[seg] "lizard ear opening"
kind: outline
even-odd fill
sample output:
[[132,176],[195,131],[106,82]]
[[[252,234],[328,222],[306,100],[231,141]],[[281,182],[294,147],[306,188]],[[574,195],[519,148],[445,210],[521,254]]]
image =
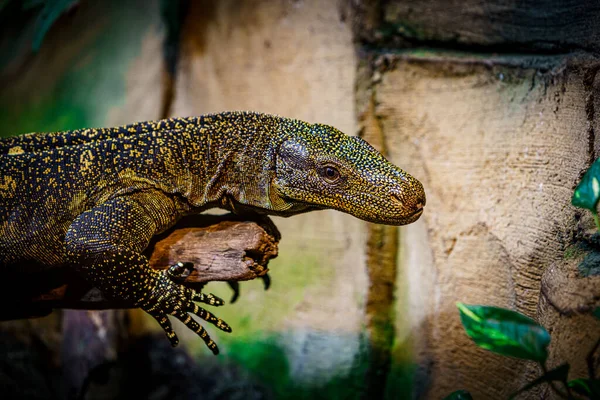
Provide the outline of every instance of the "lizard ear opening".
[[298,168],[307,167],[309,163],[309,158],[310,154],[305,144],[298,141],[294,139],[288,139],[281,144],[278,150],[278,155],[279,159],[289,166]]

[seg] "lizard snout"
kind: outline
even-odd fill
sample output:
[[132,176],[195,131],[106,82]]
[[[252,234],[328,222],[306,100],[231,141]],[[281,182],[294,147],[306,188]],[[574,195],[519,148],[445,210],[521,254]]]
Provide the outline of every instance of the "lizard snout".
[[425,193],[422,184],[415,179],[411,177],[410,185],[392,189],[390,193],[390,197],[393,204],[397,211],[403,219],[413,222],[419,218],[423,212],[426,201]]
[[421,201],[412,199],[404,199],[402,195],[394,192],[392,192],[390,196],[393,203],[401,210],[408,215],[414,215],[418,213],[422,213],[425,203],[425,198]]
[[416,204],[415,204],[414,208],[415,210],[414,214],[421,213],[423,212],[424,204],[420,202]]

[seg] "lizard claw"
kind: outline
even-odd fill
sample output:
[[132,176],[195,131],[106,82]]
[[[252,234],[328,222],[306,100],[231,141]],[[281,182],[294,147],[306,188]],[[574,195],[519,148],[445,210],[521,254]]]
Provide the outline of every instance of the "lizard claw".
[[240,293],[240,286],[238,281],[228,281],[227,283],[233,291],[233,294],[231,298],[230,303],[235,303],[239,297]]
[[[228,281],[227,283],[233,291],[234,292],[230,301],[230,303],[232,303],[236,302],[240,295],[240,286],[238,281]],[[263,282],[264,290],[268,290],[270,288],[271,284],[271,280],[270,275],[266,274],[259,277],[263,280]]]
[[263,280],[264,289],[265,291],[269,289],[271,285],[271,279],[269,275],[267,274],[265,274],[259,277]]
[[174,280],[183,280],[189,276],[194,269],[194,264],[190,262],[177,262],[169,267],[167,270],[167,273],[170,278]]

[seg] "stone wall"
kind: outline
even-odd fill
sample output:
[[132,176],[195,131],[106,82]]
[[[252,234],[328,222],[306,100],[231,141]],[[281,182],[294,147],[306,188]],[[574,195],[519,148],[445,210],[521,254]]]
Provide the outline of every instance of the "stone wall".
[[377,73],[381,75],[372,87],[373,112],[385,134],[391,159],[416,174],[427,188],[427,212],[419,223],[401,229],[400,274],[398,282],[406,281],[403,306],[409,317],[398,321],[399,340],[410,340],[420,363],[434,361],[427,373],[433,384],[429,393],[433,399],[455,389],[458,382],[476,395],[494,398],[506,397],[522,385],[522,377],[527,367],[523,362],[499,357],[474,347],[461,328],[455,305],[457,301],[506,307],[533,317],[537,315],[541,277],[548,266],[561,259],[572,237],[576,211],[570,205],[573,187],[590,160],[589,136],[586,109],[589,93],[584,81],[585,72],[573,66],[545,71],[516,64],[523,59],[505,60],[491,56],[481,60],[464,59],[469,56],[440,53],[424,55],[414,51],[402,55],[386,57]]
[[[577,272],[577,262],[564,261],[565,250],[571,246],[581,230],[591,225],[590,217],[570,206],[570,197],[582,173],[598,155],[596,103],[598,90],[597,25],[600,8],[596,2],[527,2],[485,1],[450,2],[416,1],[361,2],[357,8],[355,31],[359,45],[358,116],[370,138],[374,123],[391,159],[416,175],[425,184],[428,200],[425,214],[417,223],[401,229],[397,282],[396,345],[393,351],[393,360],[406,359],[407,347],[418,367],[414,383],[416,397],[441,398],[455,389],[466,388],[477,398],[505,398],[541,372],[530,363],[500,357],[475,347],[462,330],[455,305],[457,301],[506,307],[538,319],[553,335],[550,363],[554,366],[568,360],[572,365],[570,378],[586,376],[585,357],[597,339],[599,325],[589,314],[600,298],[600,282],[597,277],[582,278]],[[544,388],[530,396],[554,396]],[[394,387],[393,369],[387,384]]]

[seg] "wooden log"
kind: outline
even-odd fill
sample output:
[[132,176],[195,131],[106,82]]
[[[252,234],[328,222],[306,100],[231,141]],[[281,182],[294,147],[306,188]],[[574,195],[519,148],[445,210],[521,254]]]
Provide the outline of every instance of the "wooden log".
[[[191,273],[180,281],[183,285],[199,288],[209,281],[240,281],[249,280],[266,275],[268,261],[277,256],[277,247],[280,235],[272,221],[267,216],[250,219],[229,214],[220,216],[210,215],[199,215],[185,218],[168,231],[156,237],[151,243],[146,252],[152,267],[156,269],[165,269],[178,262],[190,262],[194,264]],[[29,278],[14,282],[14,292],[27,293],[15,306],[0,311],[0,319],[8,319],[47,315],[53,308],[96,309],[129,308],[130,304],[107,299],[97,288],[90,287],[87,283],[67,269],[52,272],[52,289],[32,290],[30,286],[37,276],[29,274]],[[37,280],[50,280],[44,273],[39,273]],[[34,286],[45,286],[34,282]]]

